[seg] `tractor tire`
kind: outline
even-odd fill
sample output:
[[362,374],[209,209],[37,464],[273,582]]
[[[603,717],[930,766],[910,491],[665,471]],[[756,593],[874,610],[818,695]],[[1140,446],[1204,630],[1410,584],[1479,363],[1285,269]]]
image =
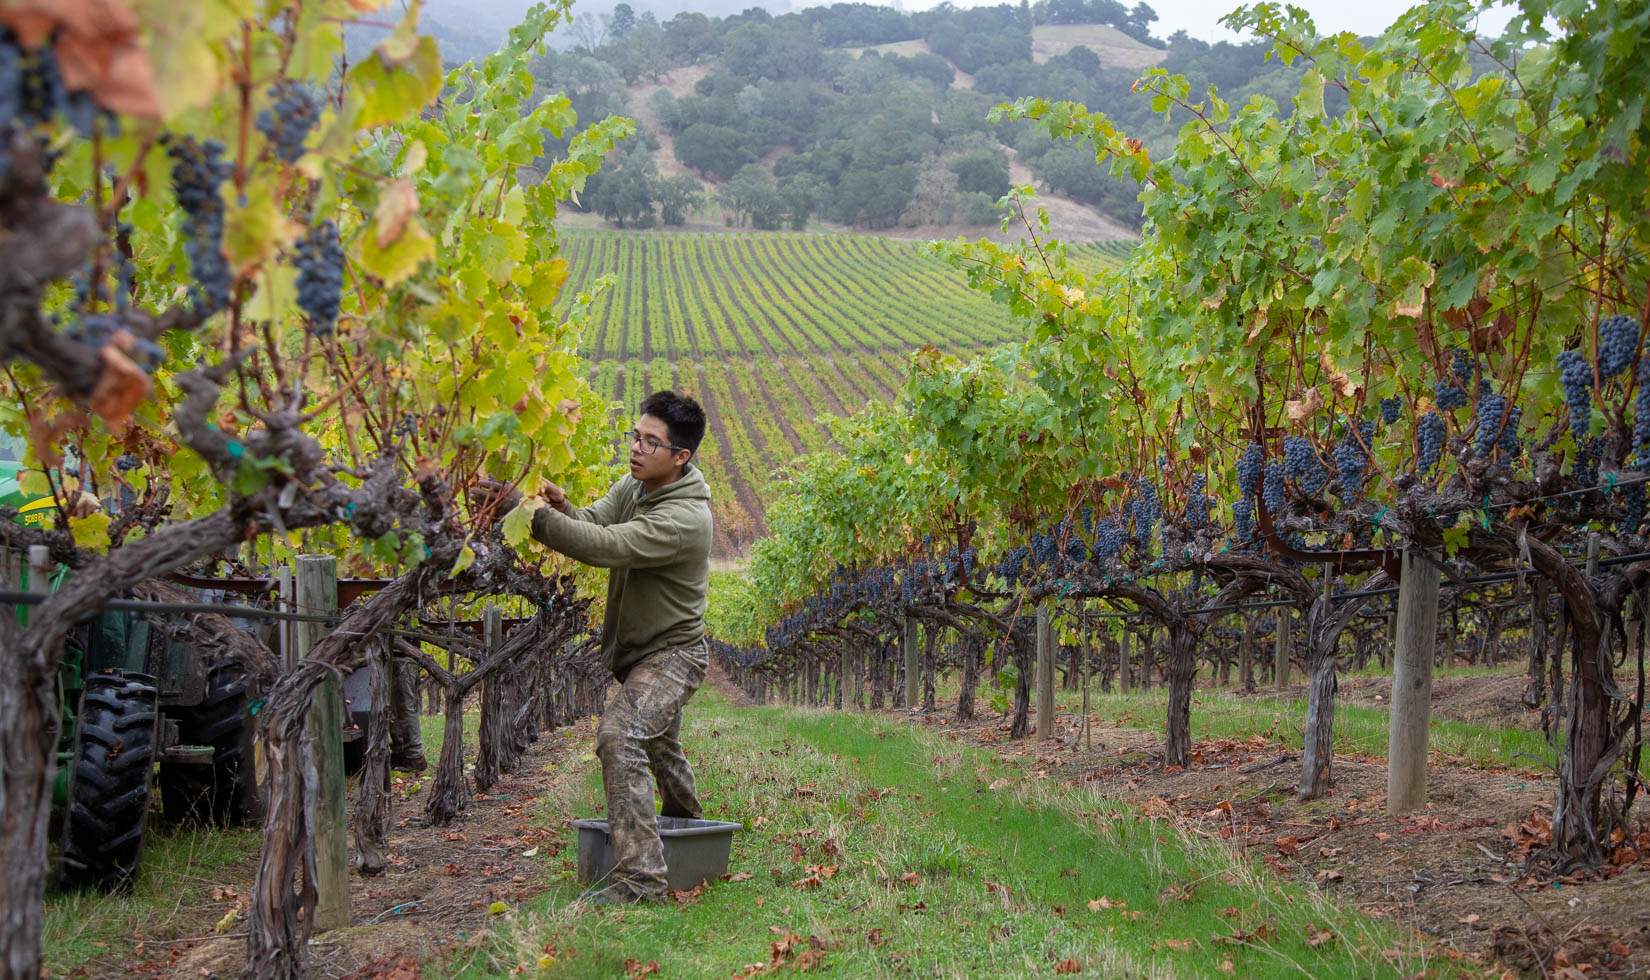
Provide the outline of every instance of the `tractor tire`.
[[105,891],[129,891],[139,871],[157,739],[158,691],[151,676],[131,671],[111,671],[86,677],[77,727],[67,809],[63,821],[59,883],[65,889],[92,888]]
[[159,776],[163,812],[170,823],[223,827],[243,823],[254,817],[252,802],[256,790],[250,759],[251,720],[248,712],[249,694],[245,671],[237,661],[225,660],[208,671],[205,696],[199,705],[171,713],[177,722],[180,744],[210,746],[214,749],[211,764],[162,763]]

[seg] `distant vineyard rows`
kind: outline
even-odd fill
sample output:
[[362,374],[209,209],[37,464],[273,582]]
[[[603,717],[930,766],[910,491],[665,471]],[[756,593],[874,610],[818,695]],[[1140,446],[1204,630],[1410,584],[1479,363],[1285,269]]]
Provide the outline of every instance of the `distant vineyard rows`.
[[[848,414],[871,402],[889,399],[904,381],[906,356],[925,343],[953,352],[984,348],[1011,340],[1014,327],[1002,310],[969,289],[944,263],[922,254],[918,243],[873,236],[760,234],[730,235],[564,232],[564,253],[572,266],[563,306],[601,275],[614,274],[617,283],[595,304],[580,352],[594,363],[593,386],[629,411],[649,389],[673,386],[702,400],[711,422],[701,457],[713,490],[718,526],[717,556],[736,557],[764,528],[762,493],[775,468],[801,454],[825,448],[830,437],[819,416]],[[1075,248],[1080,264],[1118,262],[1133,243],[1108,242]]]

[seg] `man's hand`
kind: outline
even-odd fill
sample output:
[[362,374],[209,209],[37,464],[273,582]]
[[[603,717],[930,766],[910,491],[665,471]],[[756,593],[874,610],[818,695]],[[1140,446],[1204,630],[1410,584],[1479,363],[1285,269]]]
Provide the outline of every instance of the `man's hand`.
[[571,515],[572,508],[568,501],[564,490],[556,484],[545,481],[542,486],[543,495],[548,503],[557,510],[565,514]]
[[522,497],[519,491],[501,482],[489,479],[481,479],[474,484],[470,491],[472,505],[479,510],[493,507],[495,516],[500,518],[513,510],[521,503]]

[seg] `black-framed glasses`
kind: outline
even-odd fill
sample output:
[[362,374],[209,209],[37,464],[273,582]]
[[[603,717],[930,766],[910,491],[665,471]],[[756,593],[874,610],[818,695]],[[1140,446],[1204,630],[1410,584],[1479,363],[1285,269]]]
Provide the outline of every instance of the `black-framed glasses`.
[[636,430],[632,429],[625,436],[631,445],[636,446],[643,455],[651,455],[659,449],[668,449],[673,451],[687,449],[687,447],[658,442]]

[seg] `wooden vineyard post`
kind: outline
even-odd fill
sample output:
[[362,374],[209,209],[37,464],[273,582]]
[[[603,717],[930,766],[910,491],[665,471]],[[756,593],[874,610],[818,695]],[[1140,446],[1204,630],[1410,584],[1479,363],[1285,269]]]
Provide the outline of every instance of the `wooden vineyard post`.
[[1426,766],[1435,641],[1438,618],[1440,570],[1419,551],[1403,551],[1398,603],[1389,738],[1388,792],[1387,811],[1394,816],[1423,808],[1427,799]]
[[[317,901],[313,918],[316,932],[349,926],[350,922],[345,776],[343,745],[343,702],[341,678],[331,671],[313,691],[305,724],[317,781],[313,835],[315,844]],[[337,612],[337,562],[334,556],[300,555],[295,562],[295,592],[298,611],[308,614],[325,614]],[[294,624],[293,659],[302,660],[327,632],[327,624],[301,621]]]
[[[290,672],[295,665],[297,657],[294,652],[294,630],[301,624],[288,620],[280,620],[276,624],[278,652],[283,672]],[[294,586],[291,565],[282,565],[277,571],[277,589],[278,601],[277,608],[287,612],[294,611]]]
[[1039,741],[1051,739],[1055,729],[1054,690],[1054,659],[1055,655],[1050,611],[1046,605],[1037,609],[1036,630],[1036,681],[1037,703],[1037,733]]
[[1286,689],[1288,682],[1290,647],[1290,611],[1286,608],[1280,608],[1275,618],[1276,624],[1276,632],[1274,656],[1274,679],[1276,689],[1280,691]]
[[1126,619],[1121,626],[1118,648],[1118,676],[1120,692],[1126,694],[1130,689],[1129,656],[1129,639],[1130,635]]
[[853,695],[850,691],[850,680],[854,674],[854,652],[852,646],[845,646],[840,655],[839,677],[838,682],[842,710],[849,710],[853,708]]
[[920,663],[918,646],[919,642],[919,621],[913,617],[906,617],[903,642],[904,664],[904,705],[908,710],[916,708],[920,703]]
[[1241,640],[1240,655],[1240,683],[1245,693],[1254,693],[1254,658],[1253,653],[1255,628],[1258,618],[1258,614],[1251,612],[1244,616],[1244,628]]

